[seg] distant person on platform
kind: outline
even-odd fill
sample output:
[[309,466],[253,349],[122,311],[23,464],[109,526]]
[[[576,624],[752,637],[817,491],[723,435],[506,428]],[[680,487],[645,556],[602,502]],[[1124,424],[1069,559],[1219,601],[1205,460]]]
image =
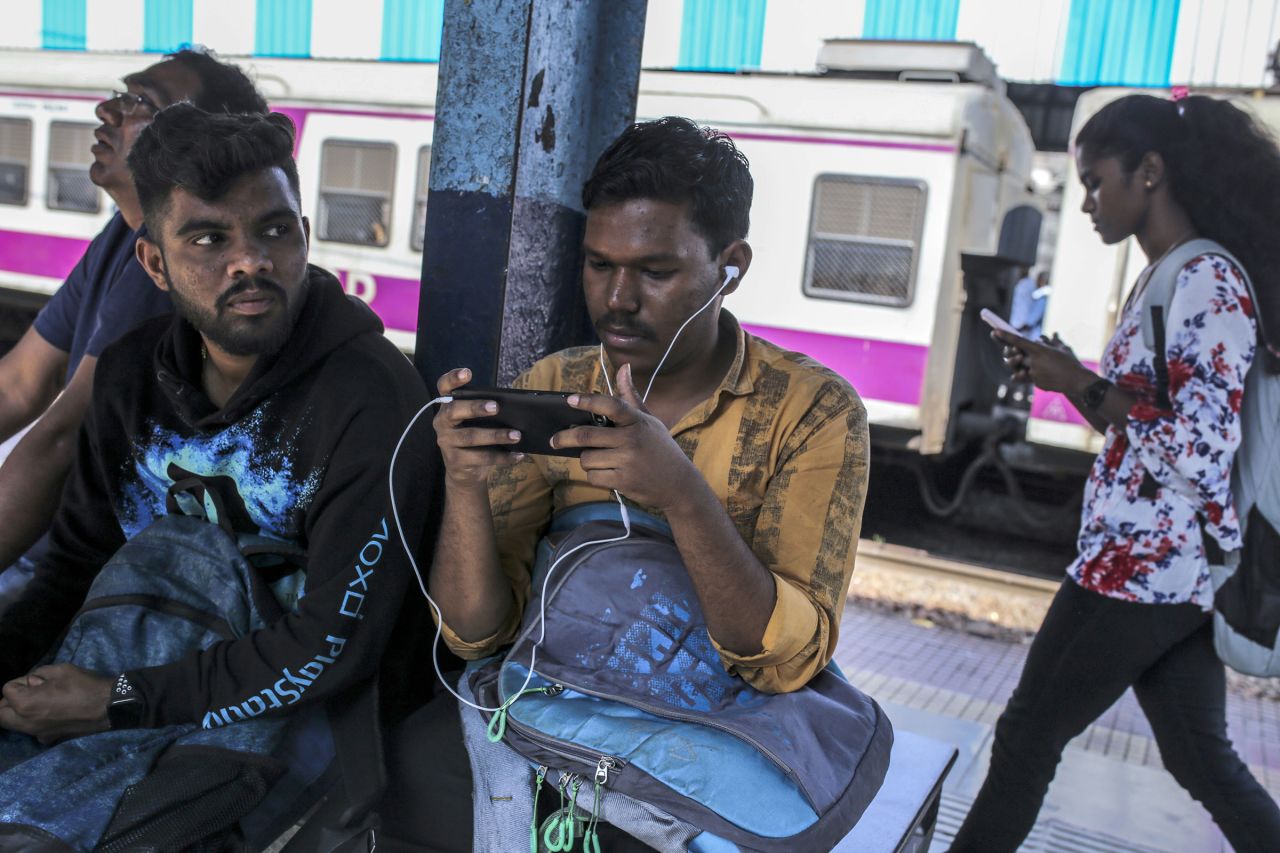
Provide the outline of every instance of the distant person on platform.
[[1014,288],[1010,318],[1010,323],[1020,334],[1033,340],[1039,340],[1042,334],[1043,322],[1050,292],[1048,271],[1042,271],[1033,279],[1028,270]]
[[0,360],[0,443],[7,440],[35,421],[0,468],[0,613],[9,605],[29,578],[44,547],[42,538],[52,518],[75,450],[78,430],[88,407],[98,357],[106,346],[143,321],[170,311],[169,295],[157,289],[135,258],[135,244],[144,219],[126,159],[136,138],[161,108],[186,100],[210,112],[267,112],[266,102],[239,67],[221,62],[203,50],[183,49],[122,80],[125,88],[99,103],[95,112],[102,124],[96,129],[90,179],[109,194],[119,209],[92,242],[65,281],[14,348]]

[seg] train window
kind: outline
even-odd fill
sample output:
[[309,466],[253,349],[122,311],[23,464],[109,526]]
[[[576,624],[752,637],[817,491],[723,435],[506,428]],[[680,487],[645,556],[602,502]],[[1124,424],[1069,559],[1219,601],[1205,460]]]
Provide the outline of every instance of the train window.
[[419,151],[416,191],[415,213],[411,238],[412,248],[416,251],[423,251],[424,242],[425,220],[426,215],[431,154],[431,145],[421,147]]
[[918,249],[922,233],[927,185],[916,180],[844,175],[820,175],[815,181],[803,291],[808,296],[906,307],[912,300]]
[[52,122],[50,126],[49,157],[46,203],[50,209],[68,210],[92,213],[97,213],[101,206],[99,189],[89,178],[89,168],[93,161],[93,156],[90,150],[95,141],[93,133],[96,125],[88,123]]
[[327,241],[386,247],[389,240],[391,205],[395,174],[396,149],[393,144],[356,141],[327,140],[322,144],[320,178],[319,239]]
[[32,123],[28,119],[0,118],[0,204],[25,205],[27,200],[28,171],[30,166],[31,157]]

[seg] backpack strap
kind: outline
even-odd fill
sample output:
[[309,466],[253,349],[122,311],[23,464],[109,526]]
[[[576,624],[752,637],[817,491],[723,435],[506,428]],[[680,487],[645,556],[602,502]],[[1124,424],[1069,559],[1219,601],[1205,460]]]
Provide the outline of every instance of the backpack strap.
[[1159,262],[1150,274],[1142,298],[1142,313],[1141,318],[1143,342],[1156,355],[1154,368],[1159,388],[1158,393],[1167,398],[1168,378],[1165,350],[1166,326],[1170,305],[1176,290],[1178,274],[1191,260],[1202,255],[1213,254],[1225,258],[1240,272],[1250,299],[1257,305],[1255,289],[1242,264],[1218,242],[1204,238],[1198,238],[1179,245]]

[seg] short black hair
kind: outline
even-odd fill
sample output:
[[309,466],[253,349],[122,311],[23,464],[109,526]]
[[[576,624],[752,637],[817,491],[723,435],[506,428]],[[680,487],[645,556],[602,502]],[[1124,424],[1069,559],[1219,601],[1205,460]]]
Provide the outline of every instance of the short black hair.
[[253,113],[268,113],[267,103],[250,79],[239,66],[219,60],[213,52],[205,49],[185,48],[166,55],[165,61],[179,63],[195,74],[201,81],[200,91],[190,99],[192,103],[208,112]]
[[707,240],[713,257],[735,240],[746,238],[754,186],[747,159],[726,134],[701,127],[684,117],[668,117],[631,125],[600,156],[583,189],[582,200],[585,209],[643,198],[688,205],[692,222]]
[[178,103],[161,110],[139,135],[128,158],[128,162],[148,229],[156,240],[160,232],[158,227],[173,190],[180,188],[207,201],[215,201],[223,196],[237,179],[247,174],[274,167],[282,168],[296,197],[300,198],[298,174],[293,156],[295,133],[293,122],[283,114],[210,113],[190,103]]

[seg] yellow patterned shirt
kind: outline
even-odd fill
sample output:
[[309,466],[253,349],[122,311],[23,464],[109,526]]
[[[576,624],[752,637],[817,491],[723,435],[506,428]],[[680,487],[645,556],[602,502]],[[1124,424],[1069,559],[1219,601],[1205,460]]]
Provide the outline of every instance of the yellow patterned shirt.
[[[743,658],[716,644],[724,665],[764,692],[784,692],[802,687],[828,662],[835,650],[842,607],[852,574],[867,483],[869,442],[865,408],[846,380],[807,357],[746,334],[726,311],[721,321],[737,335],[736,357],[717,391],[683,417],[670,433],[712,487],[743,539],[774,577],[778,595],[759,653]],[[464,642],[445,625],[443,634],[452,650],[467,660],[488,655],[513,639],[529,596],[535,548],[555,513],[583,503],[612,500],[612,492],[590,485],[577,459],[529,455],[520,463],[495,473],[490,482],[490,500],[502,569],[510,580],[517,607],[497,633],[477,642]],[[516,387],[546,390],[607,393],[596,347],[564,350],[541,360],[515,381]]]

